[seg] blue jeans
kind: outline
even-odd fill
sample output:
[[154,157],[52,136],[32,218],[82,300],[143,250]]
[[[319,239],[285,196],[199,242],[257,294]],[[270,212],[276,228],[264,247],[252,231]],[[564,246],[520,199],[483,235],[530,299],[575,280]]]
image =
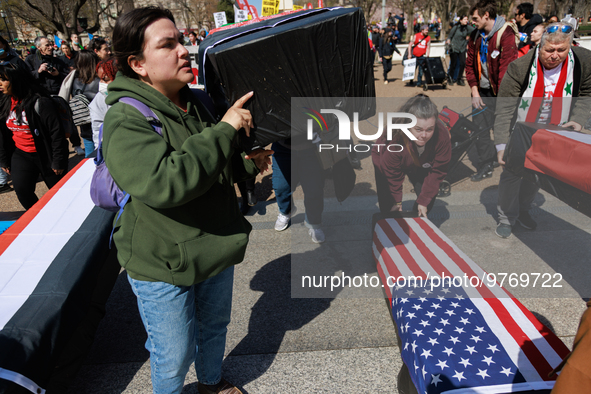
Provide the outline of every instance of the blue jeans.
[[8,181],[8,174],[1,169],[0,170],[0,186],[6,185]]
[[423,56],[416,58],[416,65],[418,68],[417,84],[422,84],[423,74],[423,66],[425,62],[425,57]]
[[137,298],[139,311],[148,336],[145,346],[150,353],[151,376],[154,394],[162,394],[181,393],[185,377],[192,362],[194,362],[198,379],[202,384],[211,385],[217,384],[221,379],[221,368],[225,349],[227,326],[230,323],[234,266],[213,277],[192,286],[176,286],[162,282],[139,281],[128,277],[132,289]]
[[297,185],[301,183],[304,196],[304,202],[306,217],[306,225],[310,228],[316,228],[320,227],[322,216],[324,199],[324,180],[322,167],[319,159],[315,151],[316,147],[303,150],[291,150],[277,143],[273,143],[272,150],[274,150],[272,167],[273,171],[272,182],[280,212],[286,215],[290,213],[292,208],[292,193],[296,189]]
[[85,151],[85,157],[87,158],[94,152],[95,148],[94,143],[92,139],[89,139],[83,138],[84,147]]

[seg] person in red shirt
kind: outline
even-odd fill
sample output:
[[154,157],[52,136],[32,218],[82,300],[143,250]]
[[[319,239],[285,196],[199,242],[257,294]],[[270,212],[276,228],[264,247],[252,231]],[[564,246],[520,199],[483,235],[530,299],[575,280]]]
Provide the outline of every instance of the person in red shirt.
[[2,96],[0,100],[0,167],[12,176],[13,186],[20,203],[26,209],[31,208],[38,200],[35,190],[37,180],[40,174],[49,189],[53,187],[63,176],[67,170],[69,149],[67,139],[58,114],[58,110],[52,100],[32,78],[28,72],[13,65],[9,64],[0,66],[0,92]]
[[438,193],[440,184],[447,174],[449,163],[451,159],[451,143],[449,133],[438,119],[438,109],[428,96],[420,94],[406,101],[398,112],[414,114],[417,118],[417,124],[409,130],[417,140],[412,140],[400,131],[388,142],[385,135],[378,139],[372,150],[372,160],[374,165],[379,207],[381,212],[400,211],[402,204],[402,187],[405,176],[409,177],[417,196],[413,209],[420,216],[426,217],[428,212],[433,206]]
[[[430,37],[428,34],[428,25],[422,25],[421,32],[414,35],[409,42],[408,51],[408,58],[411,59],[414,57],[417,59],[416,64],[418,68],[417,87],[422,87],[423,66],[425,57],[429,57],[430,49]],[[412,81],[409,83],[412,84]]]

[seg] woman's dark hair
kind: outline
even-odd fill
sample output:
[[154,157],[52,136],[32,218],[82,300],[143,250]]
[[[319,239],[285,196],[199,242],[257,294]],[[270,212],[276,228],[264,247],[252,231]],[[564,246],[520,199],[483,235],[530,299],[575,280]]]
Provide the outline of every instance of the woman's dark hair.
[[1,42],[4,46],[6,52],[8,52],[10,48],[10,44],[8,42],[4,37],[0,36],[0,44]]
[[150,24],[160,19],[168,19],[175,23],[174,18],[172,14],[169,10],[154,6],[138,8],[124,14],[118,18],[113,31],[112,49],[120,70],[125,76],[138,79],[137,75],[130,66],[128,62],[129,58],[132,57],[142,60],[145,43],[145,31]]
[[0,119],[5,122],[10,113],[11,107],[11,97],[13,97],[19,102],[15,108],[16,117],[18,122],[22,122],[22,113],[25,108],[30,108],[40,96],[49,97],[48,93],[34,80],[28,70],[24,70],[13,64],[9,63],[0,67],[0,80],[9,81],[11,85],[12,96],[3,94],[0,100]]
[[77,77],[85,84],[89,84],[93,82],[96,77],[96,65],[100,60],[98,56],[93,52],[89,50],[81,50],[76,58],[75,64],[77,72]]
[[89,42],[88,47],[88,49],[92,51],[100,51],[101,47],[105,44],[107,44],[106,40],[102,38],[94,38]]
[[393,39],[393,34],[391,35],[388,34],[393,31],[389,29],[386,29],[383,34],[382,37],[382,38],[384,41],[384,45],[389,45],[390,43]]

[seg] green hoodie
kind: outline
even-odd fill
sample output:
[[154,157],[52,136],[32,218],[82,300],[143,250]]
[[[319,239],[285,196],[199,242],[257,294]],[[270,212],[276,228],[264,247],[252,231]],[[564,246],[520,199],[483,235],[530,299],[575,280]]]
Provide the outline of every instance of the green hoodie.
[[[118,186],[130,194],[131,198],[115,228],[114,239],[118,252],[118,260],[132,278],[147,281],[160,281],[180,286],[187,286],[200,282],[221,272],[226,268],[242,261],[251,227],[239,210],[233,183],[253,176],[259,172],[252,160],[247,160],[236,150],[238,133],[231,125],[222,121],[216,125],[203,105],[185,87],[181,92],[188,101],[186,113],[162,94],[141,81],[126,77],[119,73],[108,89],[107,104],[112,105],[105,117],[103,151],[107,167]],[[132,97],[148,105],[157,115],[162,124],[162,137],[156,133],[143,115],[131,105],[117,102],[121,97]]]

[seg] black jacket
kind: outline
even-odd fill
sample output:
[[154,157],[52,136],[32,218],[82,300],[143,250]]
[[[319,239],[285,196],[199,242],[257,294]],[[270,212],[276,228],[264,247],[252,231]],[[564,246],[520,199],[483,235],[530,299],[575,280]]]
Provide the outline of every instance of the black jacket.
[[395,42],[396,41],[393,35],[390,39],[382,37],[380,40],[379,51],[381,57],[388,56],[392,56],[394,52],[400,53],[396,47]]
[[376,49],[379,47],[379,43],[381,36],[381,34],[380,33],[372,32],[371,35],[371,39],[373,44]]
[[531,34],[537,25],[543,23],[543,17],[538,14],[533,14],[531,19],[523,26],[518,26],[518,30],[522,33],[527,33],[527,39],[519,43],[519,48],[522,48],[523,46],[532,44],[531,39]]
[[19,57],[11,53],[8,53],[6,57],[4,59],[0,59],[0,62],[9,62],[24,70],[30,71],[30,67]]
[[[39,115],[34,108],[34,102],[25,108],[25,113],[31,129],[37,152],[43,166],[43,170],[44,174],[50,174],[51,169],[62,169],[67,170],[69,149],[67,140],[58,114],[58,110],[51,98],[43,97],[38,98],[39,106]],[[10,168],[11,158],[15,148],[12,132],[6,125],[6,117],[0,120],[0,167],[5,167]],[[4,106],[5,100],[10,100],[9,96],[2,97],[0,106]]]
[[[58,94],[63,81],[70,71],[68,67],[58,58],[51,56],[42,56],[38,50],[36,53],[28,56],[25,61],[29,66],[31,70],[31,73],[37,82],[47,90],[50,94],[54,95]],[[47,72],[37,73],[42,63],[48,63],[48,65],[55,67],[59,73],[56,77]]]
[[70,58],[68,58],[64,55],[60,56],[59,59],[69,68],[75,68],[75,64],[77,56],[78,56],[78,52],[74,51],[72,51],[72,57]]

